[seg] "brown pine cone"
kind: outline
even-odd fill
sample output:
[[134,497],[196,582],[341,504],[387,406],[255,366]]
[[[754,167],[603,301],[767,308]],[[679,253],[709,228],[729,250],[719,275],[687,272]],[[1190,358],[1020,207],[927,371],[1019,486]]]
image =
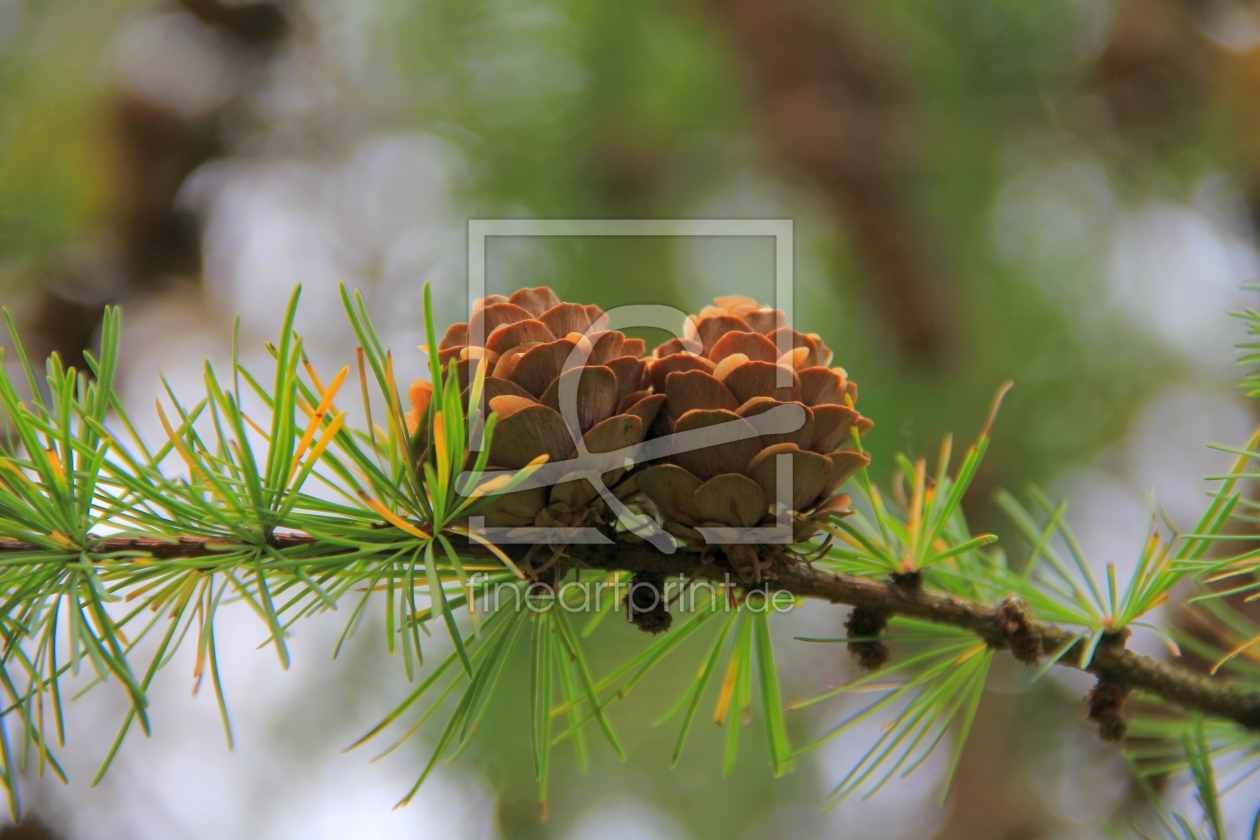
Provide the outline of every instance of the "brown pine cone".
[[[648,369],[649,382],[666,399],[649,434],[653,438],[702,429],[728,432],[731,424],[742,424],[749,437],[670,455],[667,463],[648,468],[636,476],[637,488],[658,508],[667,531],[687,541],[702,543],[695,526],[749,527],[773,521],[776,490],[776,455],[790,454],[793,470],[791,510],[810,518],[847,512],[848,497],[835,495],[840,487],[869,461],[869,456],[847,448],[853,426],[863,433],[874,425],[853,407],[858,391],[841,367],[828,367],[832,354],[818,336],[801,334],[785,326],[784,314],[744,297],[723,297],[687,323],[683,339],[674,339],[658,347]],[[795,405],[804,412],[804,422],[797,430],[781,434],[759,434],[747,420],[782,405]],[[810,521],[797,521],[795,538],[800,542],[818,530]],[[792,349],[780,356],[777,344],[781,337]],[[781,368],[789,375],[787,387],[777,384]]]
[[[488,365],[484,391],[484,406],[499,415],[491,440],[488,467],[520,470],[542,454],[552,463],[576,458],[576,439],[581,439],[590,453],[607,453],[642,442],[665,398],[647,391],[643,340],[626,338],[621,332],[604,330],[607,319],[598,307],[561,302],[549,288],[520,289],[509,297],[492,296],[478,302],[470,322],[451,325],[436,350],[443,370],[455,359],[466,406],[469,398],[469,377],[473,360],[480,358]],[[603,514],[598,494],[589,481],[580,479],[501,495],[480,511],[489,527],[590,524]],[[408,422],[417,424],[429,402],[430,386],[421,379],[410,390],[413,411]],[[576,411],[573,428],[567,424],[559,402],[562,385],[576,381]],[[618,469],[604,475],[607,487],[619,479],[625,470]]]

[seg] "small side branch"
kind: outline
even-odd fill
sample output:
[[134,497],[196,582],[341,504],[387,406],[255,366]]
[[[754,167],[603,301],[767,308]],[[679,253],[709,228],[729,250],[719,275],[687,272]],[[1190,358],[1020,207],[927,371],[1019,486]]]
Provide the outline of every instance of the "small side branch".
[[[776,586],[800,596],[823,599],[836,603],[882,610],[889,613],[967,629],[999,647],[1008,647],[1009,639],[1005,621],[998,609],[940,594],[909,588],[885,581],[800,568],[779,570]],[[1218,679],[1210,678],[1183,667],[1161,663],[1118,646],[1099,645],[1084,670],[1095,675],[1113,677],[1184,708],[1230,719],[1248,728],[1260,729],[1260,692],[1248,691]],[[649,546],[622,546],[615,554],[598,546],[582,547],[572,553],[572,559],[588,567],[636,572],[649,569],[670,575],[694,573],[697,562],[692,554],[661,555]],[[1032,621],[1026,631],[1039,636],[1042,655],[1054,655],[1073,638],[1073,633],[1055,625]],[[1057,662],[1064,667],[1078,668],[1085,642],[1077,641]],[[722,570],[712,565],[700,572],[701,577],[722,580]]]

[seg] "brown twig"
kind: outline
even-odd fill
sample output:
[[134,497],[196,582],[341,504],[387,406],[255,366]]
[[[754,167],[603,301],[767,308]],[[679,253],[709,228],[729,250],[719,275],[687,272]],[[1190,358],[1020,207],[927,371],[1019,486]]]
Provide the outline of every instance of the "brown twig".
[[[1011,643],[1009,611],[887,581],[819,571],[803,565],[779,569],[774,585],[793,594],[967,629],[997,647],[1006,647]],[[1088,663],[1080,663],[1086,642],[1077,640],[1059,659],[1057,663],[1111,679],[1150,693],[1179,706],[1229,719],[1251,729],[1260,729],[1260,694],[1179,666],[1160,663],[1116,645],[1099,645]],[[682,551],[667,555],[646,544],[619,543],[615,546],[579,545],[567,546],[567,567],[645,573],[666,577],[699,573],[699,577],[721,582],[729,579],[729,571],[717,563],[703,564],[698,553]],[[210,558],[233,546],[227,541],[187,536],[173,542],[150,537],[109,537],[91,544],[90,553],[96,557],[125,552],[142,552],[154,559],[183,559]],[[1028,621],[1020,638],[1039,637],[1041,655],[1053,655],[1070,642],[1075,634],[1057,625]],[[270,544],[280,550],[320,546],[318,539],[303,534],[277,534]],[[0,556],[47,551],[36,546],[14,540],[0,540]],[[465,549],[469,555],[491,556],[475,544]],[[506,546],[510,554],[523,556],[527,547]]]

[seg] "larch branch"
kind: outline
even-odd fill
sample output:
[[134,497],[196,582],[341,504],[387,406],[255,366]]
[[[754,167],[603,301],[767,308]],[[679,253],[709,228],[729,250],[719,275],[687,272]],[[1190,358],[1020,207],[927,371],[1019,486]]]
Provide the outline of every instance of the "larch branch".
[[[887,581],[821,571],[801,565],[778,569],[775,586],[799,596],[870,609],[969,630],[996,647],[1007,647],[1011,640],[1000,609],[942,594],[909,588]],[[1260,729],[1260,692],[1250,691],[1219,678],[1211,678],[1181,666],[1160,663],[1115,644],[1099,644],[1088,663],[1081,667],[1084,641],[1078,641],[1058,659],[1058,664],[1117,679],[1186,709],[1222,717],[1252,729]],[[703,561],[698,553],[683,551],[665,555],[646,543],[618,543],[611,545],[564,545],[564,562],[568,567],[695,577],[712,581],[738,583],[724,563]],[[234,547],[229,540],[185,536],[175,540],[141,536],[102,538],[91,545],[91,555],[139,552],[158,560],[210,558]],[[1059,652],[1075,636],[1068,629],[1041,622],[1032,622],[1025,630],[1040,638],[1041,654],[1047,656]],[[279,550],[320,546],[319,539],[303,534],[275,534],[269,542]],[[44,548],[16,540],[0,539],[0,558],[17,553],[47,552]],[[508,553],[522,559],[528,546],[503,546]],[[465,550],[470,555],[490,556],[486,550],[473,544]]]

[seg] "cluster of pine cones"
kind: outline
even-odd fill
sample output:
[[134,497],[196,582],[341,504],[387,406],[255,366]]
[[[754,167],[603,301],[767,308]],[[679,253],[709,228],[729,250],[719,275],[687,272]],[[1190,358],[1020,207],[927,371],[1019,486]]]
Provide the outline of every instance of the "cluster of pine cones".
[[[663,457],[603,473],[603,482],[619,499],[640,505],[677,539],[694,546],[705,545],[697,526],[745,528],[775,522],[777,454],[792,460],[792,509],[797,541],[817,532],[811,520],[846,511],[848,499],[837,490],[870,459],[850,447],[854,428],[862,434],[873,425],[854,408],[858,390],[841,367],[831,367],[832,353],[817,335],[800,334],[787,326],[783,313],[741,296],[722,297],[685,322],[683,337],[665,342],[647,358],[645,342],[605,328],[608,319],[598,306],[561,302],[551,290],[542,286],[480,301],[469,322],[451,325],[436,350],[444,371],[454,358],[467,402],[470,372],[477,359],[487,365],[484,392],[485,406],[499,415],[489,453],[490,468],[520,469],[542,454],[552,463],[576,458],[580,439],[589,453],[617,452],[642,442],[665,438],[688,443],[662,446]],[[499,495],[481,511],[490,527],[610,525],[615,517],[590,481],[579,479]],[[757,416],[783,405],[797,406],[791,432],[758,432]],[[422,379],[411,386],[409,422],[420,431],[432,388]],[[566,422],[559,395],[575,393],[576,407]]]

